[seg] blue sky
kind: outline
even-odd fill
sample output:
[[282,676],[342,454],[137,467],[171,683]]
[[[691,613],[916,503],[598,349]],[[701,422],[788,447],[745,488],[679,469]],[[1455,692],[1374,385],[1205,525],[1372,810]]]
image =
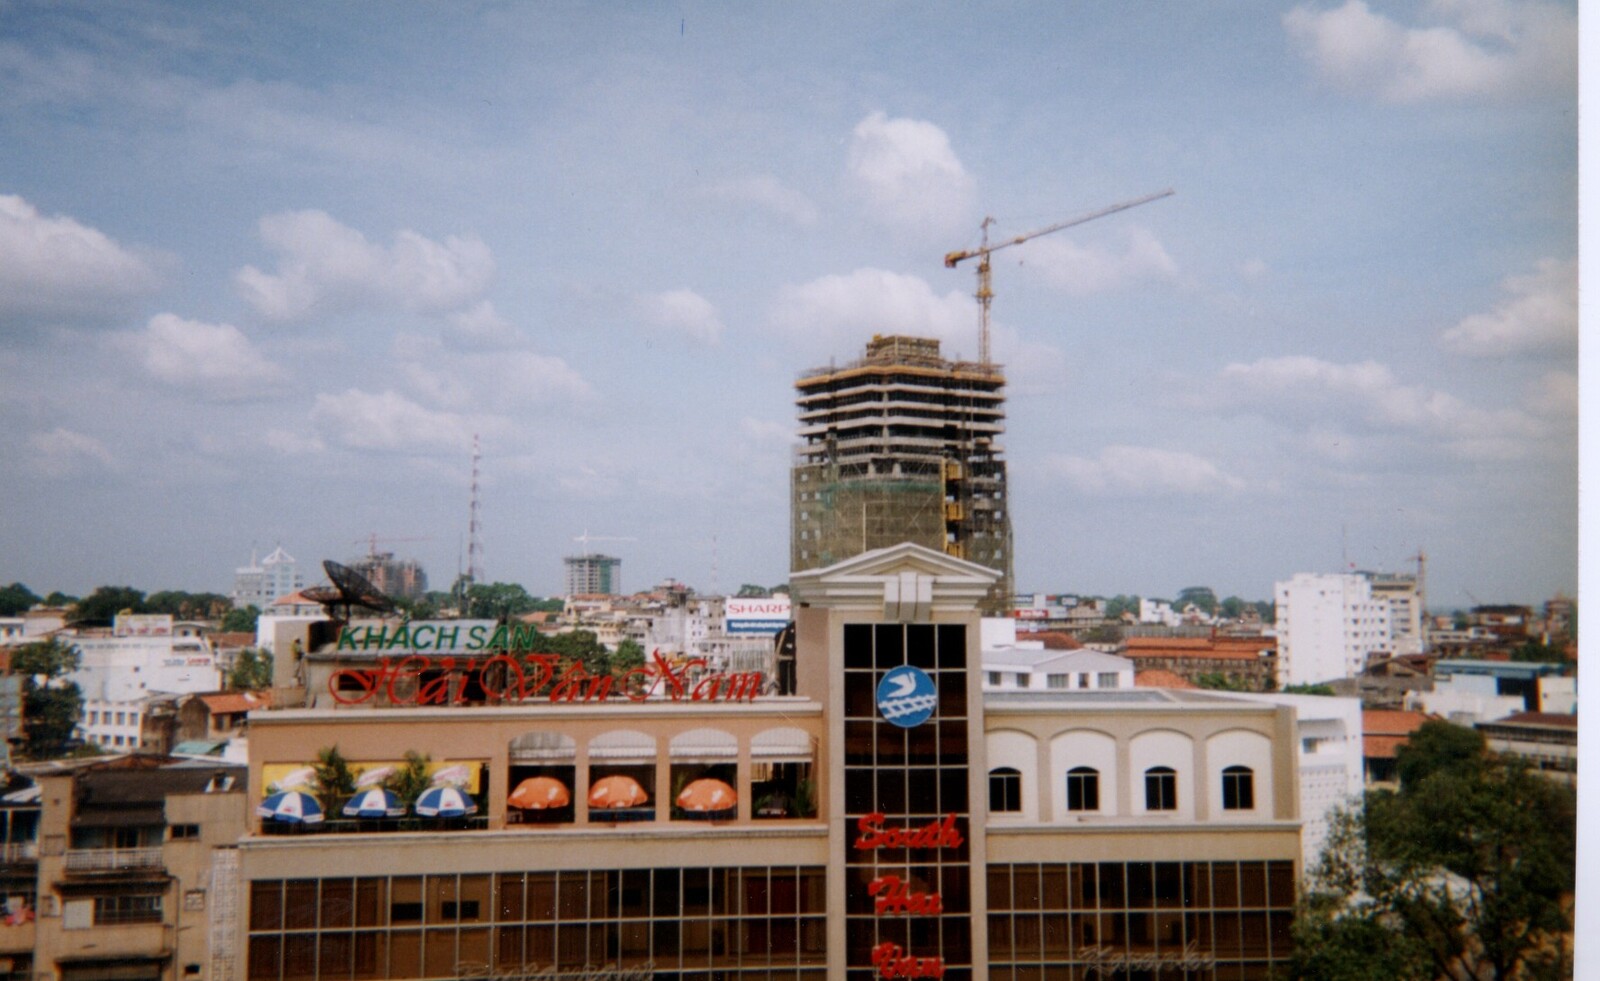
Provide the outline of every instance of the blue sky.
[[357,556],[375,533],[448,585],[465,550],[471,437],[481,438],[485,573],[552,593],[576,535],[614,536],[629,589],[675,576],[703,589],[785,579],[792,381],[803,368],[856,357],[874,331],[938,335],[952,354],[977,354],[973,271],[942,267],[943,253],[974,244],[984,215],[1010,235],[1169,186],[1176,196],[996,255],[995,348],[1010,377],[1008,436],[1018,583],[1023,589],[1168,596],[1197,583],[1256,599],[1296,571],[1403,570],[1425,550],[1434,606],[1543,599],[1577,581],[1577,31],[1574,5],[1493,0],[1180,4],[324,5],[32,4],[0,1],[0,486],[0,580],[79,593],[102,583],[225,591],[235,565],[280,543],[304,563]]

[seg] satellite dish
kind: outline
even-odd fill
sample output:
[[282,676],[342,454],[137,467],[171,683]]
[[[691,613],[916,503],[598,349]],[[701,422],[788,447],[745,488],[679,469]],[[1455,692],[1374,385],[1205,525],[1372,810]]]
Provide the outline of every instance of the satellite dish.
[[323,566],[332,585],[316,587],[302,591],[306,597],[321,604],[333,615],[336,607],[343,607],[347,618],[353,608],[362,607],[378,613],[392,612],[397,609],[396,604],[359,572],[331,560],[324,560]]

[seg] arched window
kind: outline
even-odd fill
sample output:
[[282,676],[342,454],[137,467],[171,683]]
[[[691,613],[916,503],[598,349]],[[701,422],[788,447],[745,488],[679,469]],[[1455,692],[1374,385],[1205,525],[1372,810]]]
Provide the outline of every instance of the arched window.
[[1016,768],[1002,767],[989,771],[989,810],[994,813],[1021,812],[1021,774]]
[[1072,811],[1099,811],[1099,773],[1095,768],[1080,766],[1069,770],[1067,774],[1067,810]]
[[1145,770],[1145,807],[1147,811],[1168,811],[1177,809],[1176,771],[1169,767],[1157,766]]
[[1254,810],[1253,771],[1248,767],[1235,765],[1227,767],[1222,771],[1222,789],[1223,809],[1228,810]]

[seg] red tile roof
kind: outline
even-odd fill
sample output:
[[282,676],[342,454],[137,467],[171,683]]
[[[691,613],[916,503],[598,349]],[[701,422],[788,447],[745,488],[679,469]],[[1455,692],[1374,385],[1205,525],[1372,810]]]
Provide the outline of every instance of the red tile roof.
[[205,705],[209,712],[214,715],[242,713],[254,709],[269,707],[271,703],[270,692],[230,692],[224,693],[198,696]]
[[1190,689],[1195,689],[1199,687],[1180,675],[1164,669],[1154,669],[1135,672],[1135,687]]
[[1539,712],[1522,712],[1497,720],[1492,724],[1538,725],[1575,729],[1579,726],[1577,714],[1550,713]]
[[1399,710],[1364,709],[1362,713],[1364,757],[1390,759],[1395,758],[1399,747],[1408,743],[1410,734],[1434,717],[1422,712]]
[[221,647],[228,648],[253,646],[256,641],[256,634],[248,631],[240,632],[218,632],[209,634],[208,639],[214,647]]
[[1042,641],[1045,650],[1059,650],[1063,651],[1080,649],[1083,645],[1070,634],[1058,631],[1037,631],[1039,632],[1019,633],[1018,640],[1027,640]]

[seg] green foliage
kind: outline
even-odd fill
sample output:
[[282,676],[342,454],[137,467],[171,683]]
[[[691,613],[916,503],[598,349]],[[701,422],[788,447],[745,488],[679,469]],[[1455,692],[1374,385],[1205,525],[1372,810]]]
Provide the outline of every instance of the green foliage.
[[1120,594],[1106,600],[1106,617],[1114,619],[1120,618],[1124,613],[1131,613],[1137,617],[1139,610],[1139,597],[1124,594]]
[[355,780],[347,761],[336,746],[319,749],[317,761],[313,766],[316,788],[314,792],[325,813],[334,813],[339,804],[355,792]]
[[254,604],[243,608],[230,609],[223,615],[219,628],[224,632],[256,632],[260,611]]
[[741,585],[735,595],[736,598],[763,598],[771,595],[766,588],[759,585],[746,583]]
[[1247,604],[1243,599],[1235,595],[1222,600],[1218,608],[1222,616],[1229,619],[1238,619],[1242,617]]
[[145,612],[172,615],[175,619],[186,620],[215,619],[224,616],[231,608],[231,601],[226,597],[216,593],[190,593],[182,591],[167,590],[153,593],[144,600]]
[[1403,789],[1419,786],[1425,779],[1436,774],[1470,775],[1484,766],[1488,751],[1483,736],[1475,729],[1460,726],[1441,720],[1428,720],[1397,751],[1396,768]]
[[1191,603],[1210,616],[1215,613],[1218,605],[1215,593],[1210,587],[1202,586],[1191,586],[1180,590],[1178,596],[1172,603],[1174,610],[1180,612]]
[[42,602],[45,607],[56,609],[65,608],[78,603],[78,598],[56,590],[46,596]]
[[1515,662],[1538,663],[1568,663],[1567,651],[1562,647],[1547,644],[1530,639],[1512,650],[1509,658]]
[[1228,691],[1254,691],[1253,687],[1242,679],[1230,676],[1220,672],[1205,672],[1194,676],[1193,681],[1198,687],[1206,689]]
[[25,754],[34,759],[54,758],[66,752],[81,714],[83,699],[78,685],[64,677],[79,666],[80,658],[76,649],[55,639],[22,645],[11,653],[12,672],[22,677]]
[[394,793],[404,805],[409,808],[429,785],[428,767],[430,762],[430,757],[415,750],[407,750],[404,756],[402,765],[384,781],[383,786]]
[[147,612],[144,593],[131,587],[99,586],[92,594],[76,602],[75,619],[79,621],[110,622],[121,612],[141,613]]
[[1270,601],[1258,601],[1253,604],[1264,624],[1274,624],[1276,619],[1276,611],[1275,604]]
[[1330,685],[1322,683],[1306,683],[1283,687],[1282,692],[1288,694],[1327,696],[1336,696],[1336,690]]
[[616,651],[611,653],[609,660],[612,672],[620,675],[631,669],[644,666],[646,662],[646,652],[642,645],[631,639],[625,639],[619,643]]
[[1295,978],[1354,978],[1359,977],[1513,979],[1570,976],[1571,904],[1575,883],[1576,801],[1571,789],[1528,770],[1522,762],[1486,752],[1476,732],[1433,721],[1417,731],[1401,754],[1402,781],[1399,792],[1374,791],[1367,794],[1364,815],[1346,814],[1339,819],[1299,912]]
[[1080,639],[1086,643],[1115,644],[1121,642],[1123,638],[1123,632],[1120,627],[1113,625],[1102,625],[1089,628],[1081,634]]
[[227,687],[231,690],[261,690],[272,687],[273,675],[273,661],[272,654],[264,649],[246,648],[239,652],[227,679]]
[[536,600],[519,584],[498,582],[491,584],[473,583],[467,586],[464,604],[461,613],[464,618],[493,618],[515,616],[535,610]]
[[27,587],[19,582],[14,582],[0,590],[0,616],[15,616],[27,611],[40,602],[40,598]]

